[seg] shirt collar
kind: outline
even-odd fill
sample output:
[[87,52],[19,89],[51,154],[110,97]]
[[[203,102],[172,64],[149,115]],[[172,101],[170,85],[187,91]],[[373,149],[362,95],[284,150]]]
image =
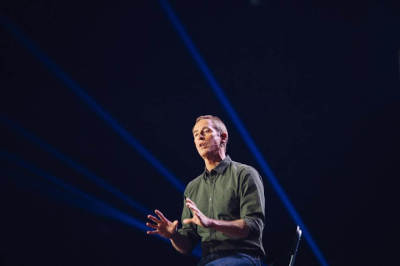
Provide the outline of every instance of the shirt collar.
[[209,173],[205,167],[205,169],[203,173],[204,177],[206,178],[214,173],[214,172],[218,174],[223,174],[223,173],[228,166],[231,162],[232,161],[228,154],[214,169],[212,169]]

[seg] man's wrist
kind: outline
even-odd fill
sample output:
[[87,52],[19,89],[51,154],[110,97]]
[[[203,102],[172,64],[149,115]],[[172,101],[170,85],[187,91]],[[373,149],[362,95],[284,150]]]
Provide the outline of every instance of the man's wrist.
[[177,235],[178,234],[178,230],[176,227],[176,229],[171,235],[169,238],[170,240],[174,240],[174,239]]
[[208,220],[208,224],[207,228],[210,228],[215,229],[215,228],[217,225],[217,220],[211,218],[207,218],[210,220]]

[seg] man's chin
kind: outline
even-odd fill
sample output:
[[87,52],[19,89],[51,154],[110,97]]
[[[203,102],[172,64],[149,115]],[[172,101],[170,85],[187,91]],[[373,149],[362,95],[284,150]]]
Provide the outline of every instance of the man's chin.
[[201,152],[199,153],[200,157],[202,157],[203,159],[207,158],[207,152]]
[[205,150],[201,150],[197,152],[199,153],[199,155],[204,159],[208,157],[209,151]]

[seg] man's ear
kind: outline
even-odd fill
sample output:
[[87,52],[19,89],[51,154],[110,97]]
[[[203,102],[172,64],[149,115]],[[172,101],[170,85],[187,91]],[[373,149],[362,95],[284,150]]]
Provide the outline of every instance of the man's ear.
[[221,143],[226,143],[227,141],[227,137],[228,137],[227,133],[223,132],[222,132],[220,136],[221,136]]

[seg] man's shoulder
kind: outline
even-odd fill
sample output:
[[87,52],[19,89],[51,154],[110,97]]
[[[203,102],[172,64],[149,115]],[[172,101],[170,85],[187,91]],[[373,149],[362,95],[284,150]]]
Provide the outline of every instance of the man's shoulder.
[[200,175],[196,177],[188,183],[185,190],[188,191],[198,186],[201,182],[203,177],[203,173],[201,174]]
[[251,182],[261,183],[262,185],[263,181],[262,178],[258,171],[252,166],[242,163],[234,161],[233,162],[232,160],[231,169],[233,176],[235,176],[239,179],[241,183],[244,182],[248,182],[252,180]]
[[231,163],[231,167],[235,170],[240,174],[255,173],[259,174],[258,173],[258,172],[255,168],[251,166],[240,162],[232,161]]

